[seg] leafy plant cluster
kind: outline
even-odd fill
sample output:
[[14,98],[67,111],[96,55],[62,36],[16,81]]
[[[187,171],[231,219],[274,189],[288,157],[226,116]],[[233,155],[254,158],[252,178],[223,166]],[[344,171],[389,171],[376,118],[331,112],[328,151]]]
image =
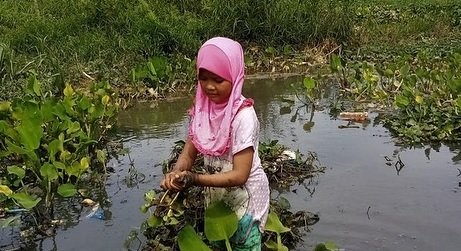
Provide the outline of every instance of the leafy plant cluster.
[[53,201],[57,194],[63,197],[70,197],[76,195],[79,182],[92,170],[104,171],[105,163],[107,154],[103,147],[108,132],[114,123],[118,107],[115,101],[115,94],[107,82],[96,83],[92,85],[90,92],[85,95],[74,90],[71,85],[67,84],[61,97],[55,97],[49,92],[42,91],[41,86],[33,74],[27,84],[26,95],[18,100],[0,102],[0,205],[7,212],[16,208],[29,210],[33,209],[38,215],[46,216],[53,211]]
[[[237,230],[238,220],[237,215],[222,201],[216,202],[204,208],[202,189],[193,189],[188,191],[169,195],[169,190],[157,197],[155,191],[150,191],[145,194],[145,204],[140,208],[144,212],[151,211],[149,217],[142,226],[143,232],[149,240],[147,245],[156,250],[212,250],[208,247],[220,247],[220,241],[227,250],[231,250],[230,239]],[[295,215],[289,211],[290,207],[289,202],[282,197],[278,203],[273,201],[266,225],[263,240],[266,250],[288,250],[287,246],[294,247],[300,240],[298,228],[314,224],[318,221],[318,216],[299,211]],[[289,224],[293,224],[292,228],[285,227],[281,220]]]
[[444,5],[432,4],[417,4],[413,3],[408,5],[366,5],[360,6],[355,9],[355,15],[358,20],[373,20],[379,23],[395,23],[413,19],[418,19],[422,18],[427,20],[436,21],[441,21],[440,19],[446,20],[453,27],[459,26],[461,21],[461,5],[453,3]]
[[296,156],[288,156],[285,151],[286,149],[284,146],[279,144],[277,140],[274,140],[266,143],[264,142],[260,142],[259,149],[263,169],[267,175],[272,188],[280,190],[286,189],[296,184],[300,184],[307,179],[313,177],[319,173],[324,171],[325,168],[321,165],[316,155],[314,152],[309,152],[306,157],[298,151],[291,153]]
[[[128,83],[132,78],[131,71],[158,57],[166,57],[173,68],[167,80],[183,79],[175,65],[181,64],[181,71],[190,66],[180,58],[193,58],[201,43],[208,38],[219,35],[231,37],[245,44],[250,42],[264,46],[282,47],[290,43],[294,46],[321,41],[327,38],[342,40],[347,38],[350,30],[348,1],[296,1],[292,0],[276,1],[262,1],[255,6],[252,1],[244,0],[233,2],[218,0],[185,1],[147,0],[131,0],[71,1],[65,2],[54,0],[31,1],[21,0],[6,0],[0,2],[0,42],[11,51],[14,68],[7,67],[9,78],[0,77],[10,89],[20,82],[14,81],[24,77],[20,72],[36,71],[44,83],[56,84],[55,79],[68,79],[75,82],[87,80],[87,76],[97,79],[107,79],[116,84]],[[151,86],[154,75],[147,75],[147,84]],[[19,90],[10,94],[21,94]],[[12,96],[5,96],[5,100]]]
[[[237,216],[223,203],[213,204],[205,209],[204,190],[200,187],[192,187],[187,190],[176,193],[168,191],[159,194],[152,190],[145,193],[145,202],[140,211],[149,213],[148,219],[143,223],[142,228],[143,233],[148,239],[148,246],[157,250],[192,250],[209,250],[208,246],[217,241],[224,241],[228,250],[230,250],[229,238],[233,235],[237,228]],[[292,249],[301,239],[300,228],[315,224],[319,219],[317,215],[305,211],[291,212],[291,206],[287,199],[280,197],[271,201],[271,210],[263,239],[266,245],[266,249],[277,250],[288,250],[286,244]],[[283,183],[285,187],[292,185],[314,175],[315,170],[305,167],[309,160],[303,160],[298,152],[296,158],[292,159],[281,153],[286,149],[275,140],[268,143],[260,143],[259,150],[263,165],[269,177],[284,173],[283,177],[278,175],[278,181],[274,178],[269,178],[271,184]],[[167,172],[169,167],[174,164],[184,145],[184,141],[177,141],[169,159],[165,163],[163,172]],[[203,173],[203,158],[198,158],[193,166],[194,172]],[[269,173],[265,163],[275,162],[271,167],[280,166],[275,170]],[[307,174],[301,177],[297,177],[300,173]],[[285,227],[284,224],[290,226],[290,228]]]
[[345,95],[357,102],[369,102],[380,103],[391,108],[394,112],[384,116],[383,123],[388,128],[405,142],[412,143],[435,141],[457,141],[461,139],[461,77],[460,73],[461,67],[461,54],[457,53],[450,54],[445,57],[431,57],[427,50],[422,50],[414,57],[403,56],[391,62],[375,64],[368,62],[350,62],[333,55],[330,66],[332,70],[337,76]]
[[131,80],[134,85],[148,88],[148,94],[157,98],[165,96],[164,94],[174,92],[181,85],[188,83],[193,83],[195,79],[195,61],[179,54],[177,54],[169,58],[161,56],[155,56],[131,70]]
[[410,42],[430,40],[440,40],[459,37],[461,25],[461,6],[459,2],[454,1],[442,4],[437,1],[425,1],[427,2],[409,3],[394,3],[390,4],[382,3],[361,3],[354,6],[355,13],[354,18],[353,38],[351,42],[357,48],[367,45],[378,45],[403,46]]

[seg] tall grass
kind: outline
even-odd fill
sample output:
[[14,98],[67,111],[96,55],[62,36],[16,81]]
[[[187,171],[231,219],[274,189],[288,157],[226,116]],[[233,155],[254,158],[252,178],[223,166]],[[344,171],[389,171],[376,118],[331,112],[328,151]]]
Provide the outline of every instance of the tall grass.
[[[355,41],[357,45],[365,41],[373,41],[377,38],[390,36],[397,28],[397,35],[393,39],[398,40],[413,35],[418,29],[407,31],[400,26],[380,26],[379,17],[367,16],[373,21],[365,21],[357,17],[357,3],[367,6],[362,0],[344,0],[340,1],[322,0],[232,0],[77,0],[73,1],[51,0],[2,0],[0,4],[0,42],[9,52],[8,60],[15,67],[4,67],[0,74],[1,85],[7,89],[14,85],[22,86],[24,77],[31,70],[36,71],[42,83],[47,83],[50,88],[59,89],[65,79],[74,82],[85,82],[86,76],[108,80],[115,84],[129,83],[130,70],[156,56],[167,57],[172,65],[183,64],[178,58],[193,58],[199,46],[204,40],[217,35],[231,37],[245,44],[255,44],[264,47],[281,47],[288,45],[296,48],[330,39],[341,43]],[[441,15],[430,14],[427,25],[413,24],[417,28],[437,32],[433,23],[439,22]],[[439,28],[450,32],[451,23],[443,21]],[[10,97],[2,91],[0,100]],[[367,27],[357,32],[357,25]],[[380,34],[374,30],[384,28]],[[172,67],[180,70],[184,67]]]
[[[216,0],[104,0],[95,1],[85,0],[72,1],[50,0],[5,0],[0,2],[0,41],[16,56],[13,63],[25,72],[32,70],[38,71],[38,75],[48,79],[40,79],[45,83],[53,83],[52,76],[79,82],[82,81],[83,72],[91,77],[108,79],[118,83],[127,82],[130,70],[139,64],[154,56],[166,56],[170,58],[178,54],[192,58],[203,40],[218,35],[232,37],[244,43],[254,43],[266,46],[302,45],[330,38],[341,40],[347,39],[351,26],[346,14],[348,6],[347,1],[336,2],[324,0],[316,1],[305,1],[283,0],[277,1],[263,0],[259,1],[241,0],[232,1]],[[9,72],[10,78],[2,77],[2,85],[19,84],[22,75]],[[0,99],[5,99],[7,95],[0,94]]]

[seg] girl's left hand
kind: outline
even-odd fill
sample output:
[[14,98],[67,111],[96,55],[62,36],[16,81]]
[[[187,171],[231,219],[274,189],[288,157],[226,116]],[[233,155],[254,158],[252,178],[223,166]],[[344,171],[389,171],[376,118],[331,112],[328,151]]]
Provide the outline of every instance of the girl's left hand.
[[187,189],[188,188],[194,185],[196,185],[198,177],[198,174],[188,171],[181,171],[183,172],[179,173],[179,177],[177,178],[177,182],[181,184],[181,190]]

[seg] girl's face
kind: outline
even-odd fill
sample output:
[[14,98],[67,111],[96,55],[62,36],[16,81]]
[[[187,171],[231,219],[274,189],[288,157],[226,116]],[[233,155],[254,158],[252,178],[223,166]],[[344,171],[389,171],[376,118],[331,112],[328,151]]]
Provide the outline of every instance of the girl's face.
[[219,104],[227,102],[231,93],[232,89],[232,84],[228,81],[217,75],[211,72],[204,69],[200,69],[198,78],[199,78],[200,85],[202,89],[209,99],[213,102]]

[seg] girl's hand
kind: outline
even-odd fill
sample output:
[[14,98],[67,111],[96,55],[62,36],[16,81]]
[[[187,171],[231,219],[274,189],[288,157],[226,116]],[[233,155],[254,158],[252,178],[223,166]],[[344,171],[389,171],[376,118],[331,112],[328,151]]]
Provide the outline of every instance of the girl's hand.
[[196,184],[198,174],[193,173],[189,171],[177,171],[175,170],[171,172],[166,174],[164,179],[162,181],[160,186],[164,189],[166,190],[179,191],[184,190]]
[[161,187],[162,188],[166,190],[179,191],[183,189],[181,183],[178,179],[180,177],[181,171],[174,170],[166,174],[160,185]]
[[180,184],[182,188],[181,190],[186,189],[194,185],[196,185],[198,178],[198,174],[188,171],[184,171],[180,173],[179,172],[179,176],[177,179],[178,183]]

